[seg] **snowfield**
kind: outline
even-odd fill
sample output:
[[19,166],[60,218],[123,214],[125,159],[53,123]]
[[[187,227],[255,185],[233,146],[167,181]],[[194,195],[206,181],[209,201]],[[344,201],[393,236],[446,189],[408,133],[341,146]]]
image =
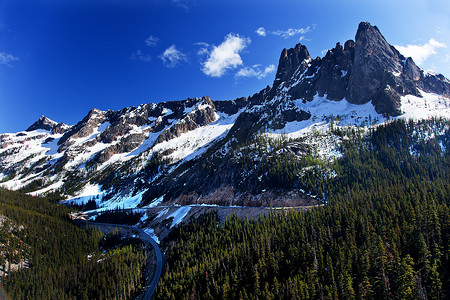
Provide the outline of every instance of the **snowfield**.
[[216,114],[216,121],[183,134],[179,137],[174,138],[168,141],[165,141],[156,145],[152,148],[152,152],[160,152],[171,149],[174,150],[171,154],[167,156],[173,162],[177,162],[181,160],[190,160],[202,154],[208,148],[208,144],[227,133],[234,123],[240,113],[240,112],[230,116],[224,113],[220,113]]
[[450,99],[447,95],[447,97],[422,91],[421,92],[422,98],[411,95],[408,95],[401,97],[401,109],[403,113],[399,118],[419,120],[422,119],[428,119],[434,117],[438,117],[450,118]]
[[[300,138],[304,138],[307,143],[313,146],[313,151],[323,159],[330,160],[340,156],[341,154],[338,149],[341,139],[331,133],[332,126],[344,128],[347,127],[358,127],[367,132],[369,127],[375,127],[388,121],[388,119],[382,115],[377,113],[371,102],[361,105],[351,104],[345,99],[338,101],[327,100],[325,96],[321,97],[316,94],[313,101],[304,103],[301,99],[293,101],[299,109],[309,112],[313,116],[309,119],[304,121],[299,121],[289,122],[281,129],[270,131],[266,134],[272,138],[279,138],[282,134],[289,138],[295,139]],[[411,95],[401,96],[401,115],[391,119],[411,119],[415,120],[428,119],[434,117],[450,118],[450,98],[444,96],[428,93],[421,91],[422,98]]]

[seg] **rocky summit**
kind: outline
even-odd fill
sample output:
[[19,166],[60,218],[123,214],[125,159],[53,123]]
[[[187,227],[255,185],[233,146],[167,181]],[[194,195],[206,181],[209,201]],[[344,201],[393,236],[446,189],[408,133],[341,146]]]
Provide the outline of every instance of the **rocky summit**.
[[[61,197],[80,204],[94,198],[100,208],[156,206],[162,204],[178,205],[209,204],[249,206],[294,206],[315,204],[319,195],[308,194],[307,185],[301,183],[301,175],[312,170],[305,158],[328,161],[340,156],[339,145],[345,137],[341,131],[350,128],[368,128],[382,124],[392,118],[418,119],[450,116],[450,81],[442,75],[431,74],[419,68],[411,58],[406,58],[387,42],[377,27],[365,22],[359,25],[355,39],[346,41],[343,46],[339,42],[322,57],[312,58],[305,45],[297,44],[292,49],[282,49],[274,83],[247,98],[219,101],[206,97],[146,104],[117,111],[92,109],[82,120],[72,126],[52,121],[43,116],[23,132],[0,134],[0,186],[29,193]],[[283,173],[287,165],[295,163],[297,173]]]
[[450,86],[448,79],[440,75],[436,75],[425,72],[418,67],[411,58],[406,58],[387,42],[377,27],[364,22],[359,25],[355,40],[347,40],[343,46],[337,43],[335,48],[329,50],[323,58],[311,58],[306,47],[300,44],[291,49],[283,49],[280,59],[277,74],[270,95],[272,97],[278,94],[295,99],[305,99],[310,102],[316,94],[331,100],[339,101],[345,99],[354,104],[363,104],[371,101],[378,113],[393,116],[398,116],[402,114],[400,97],[407,95],[421,96],[419,89],[424,92],[448,95]]

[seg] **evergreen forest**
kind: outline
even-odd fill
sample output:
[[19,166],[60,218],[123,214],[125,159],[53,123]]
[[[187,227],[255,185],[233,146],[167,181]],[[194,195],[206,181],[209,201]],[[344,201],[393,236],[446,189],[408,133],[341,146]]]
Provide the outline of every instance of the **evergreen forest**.
[[[4,190],[0,190],[0,216],[1,220],[0,231],[0,269],[6,272],[7,276],[1,276],[0,284],[5,288],[9,296],[13,299],[131,299],[142,291],[143,280],[142,273],[146,259],[145,249],[139,240],[129,240],[122,238],[118,232],[106,235],[95,229],[83,230],[76,226],[69,220],[68,213],[72,210],[65,206],[55,204],[44,198],[32,197],[21,193]],[[21,265],[18,271],[11,270],[11,265]]]
[[[450,133],[448,121],[432,119],[418,122],[397,120],[381,126],[366,135],[357,130],[347,131],[348,137],[341,144],[343,155],[326,166],[336,176],[313,176],[320,181],[312,192],[321,197],[322,205],[310,208],[305,214],[294,211],[275,212],[255,220],[232,217],[221,224],[212,212],[176,229],[171,235],[168,245],[166,270],[160,281],[156,295],[156,299],[448,299],[450,295],[450,243]],[[290,171],[289,164],[284,162],[283,167]],[[310,180],[299,176],[297,180]]]

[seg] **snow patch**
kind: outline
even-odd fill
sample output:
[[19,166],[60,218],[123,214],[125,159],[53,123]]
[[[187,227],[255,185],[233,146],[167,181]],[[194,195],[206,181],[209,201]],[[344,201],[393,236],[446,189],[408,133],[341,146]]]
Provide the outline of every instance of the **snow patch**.
[[164,208],[166,209],[161,210],[155,218],[156,219],[157,219],[165,215],[169,210],[169,208]]
[[99,131],[97,132],[103,132],[105,130],[111,125],[110,122],[106,121],[104,123],[100,124],[97,130]]
[[165,195],[164,195],[160,196],[160,197],[153,200],[150,204],[145,207],[149,208],[154,207],[158,205],[162,202]]
[[195,106],[195,105],[190,106],[192,107],[186,107],[184,110],[184,114],[186,115],[190,113],[194,110]]
[[159,238],[157,236],[154,232],[155,231],[151,228],[144,228],[143,231],[148,235],[158,244],[160,244]]
[[422,98],[411,95],[401,96],[401,109],[403,114],[397,118],[412,119],[416,120],[423,119],[427,119],[433,117],[439,117],[450,118],[450,97],[448,97],[431,93],[427,93],[423,91],[420,91]]
[[310,102],[303,103],[303,100],[294,100],[294,103],[302,110],[310,112],[312,116],[309,120],[303,121],[305,125],[307,121],[314,120],[324,120],[328,118],[334,118],[338,119],[340,125],[356,125],[360,126],[365,124],[370,125],[377,120],[380,121],[385,121],[382,115],[377,113],[371,102],[360,105],[350,103],[345,99],[338,101],[329,100],[324,97],[321,97],[316,94],[313,100]]
[[145,189],[134,195],[131,193],[125,196],[120,196],[122,195],[115,196],[102,204],[102,210],[114,209],[114,208],[118,207],[131,208],[135,208],[139,205],[142,200],[142,198],[143,194],[148,190],[146,189]]
[[97,184],[93,184],[87,183],[83,188],[78,194],[76,197],[73,197],[66,200],[61,201],[61,203],[76,205],[81,205],[86,204],[89,200],[94,200],[99,207],[100,205],[103,197],[105,193],[101,191],[101,186]]
[[41,147],[49,149],[45,152],[45,156],[46,155],[52,156],[58,154],[58,150],[59,146],[58,145],[59,140],[62,135],[63,134],[56,134],[58,135],[53,135],[51,136],[47,139],[42,142]]
[[44,188],[32,192],[26,193],[33,196],[43,195],[48,192],[57,190],[57,189],[61,188],[64,184],[65,183],[61,180],[58,181]]
[[167,108],[163,108],[162,113],[162,115],[169,115],[173,114],[173,111],[172,110]]
[[191,208],[190,206],[183,206],[179,208],[174,212],[170,214],[170,215],[165,218],[168,219],[172,217],[173,217],[173,220],[171,225],[170,228],[172,228],[180,223],[186,215],[187,215]]
[[152,152],[162,152],[169,149],[173,149],[174,151],[166,157],[169,158],[174,162],[182,160],[191,160],[206,151],[209,146],[208,144],[227,132],[230,130],[239,114],[239,113],[229,116],[224,113],[217,113],[217,120],[209,124],[184,133],[180,136],[167,141],[162,142],[156,145],[152,148]]

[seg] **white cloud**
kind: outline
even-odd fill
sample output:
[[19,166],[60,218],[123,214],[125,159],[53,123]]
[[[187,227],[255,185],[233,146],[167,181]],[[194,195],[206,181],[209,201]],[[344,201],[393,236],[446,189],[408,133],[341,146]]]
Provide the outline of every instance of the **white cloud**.
[[209,47],[210,45],[208,43],[204,42],[198,42],[193,44],[204,47]]
[[172,0],[172,3],[178,7],[182,8],[187,12],[189,12],[191,3],[187,3],[191,1],[185,0]]
[[17,61],[19,60],[19,58],[12,55],[4,52],[0,52],[0,64],[5,64],[3,65],[11,66],[10,62]]
[[173,68],[180,63],[184,61],[188,62],[188,58],[187,55],[180,51],[176,49],[175,45],[172,45],[163,52],[159,57],[167,67]]
[[144,54],[141,50],[136,50],[138,51],[133,52],[131,56],[132,61],[133,60],[137,60],[145,62],[147,62],[151,61],[151,57],[148,55]]
[[395,48],[405,56],[408,57],[412,57],[415,62],[419,65],[423,63],[429,56],[436,54],[436,48],[444,48],[448,47],[444,44],[439,42],[434,39],[430,39],[426,44],[420,45],[413,45],[409,44],[406,46],[401,46],[395,45]]
[[259,27],[255,32],[260,36],[266,36],[266,32],[264,27]]
[[296,35],[301,35],[299,39],[299,40],[303,40],[304,36],[303,35],[311,31],[312,30],[311,26],[307,26],[306,28],[290,28],[286,30],[266,31],[264,27],[259,27],[255,32],[260,36],[266,36],[269,34],[273,35],[280,36],[286,39],[292,37]]
[[229,33],[225,38],[224,42],[218,46],[213,46],[213,49],[211,50],[207,59],[202,65],[202,71],[207,75],[213,77],[219,77],[223,76],[228,69],[233,69],[243,64],[241,57],[239,54],[242,50],[246,48],[251,41],[249,38],[242,37]]
[[305,28],[293,29],[295,28],[290,28],[286,30],[282,31],[282,30],[273,31],[272,34],[279,36],[280,36],[286,39],[295,35],[302,34],[302,35],[310,31],[310,27],[309,26]]
[[269,74],[274,72],[276,67],[272,64],[263,69],[261,65],[255,65],[251,67],[245,67],[240,69],[235,75],[236,78],[245,77],[256,77],[259,79],[261,79],[265,77]]
[[145,44],[150,47],[155,46],[159,40],[159,38],[150,35],[145,41]]
[[199,55],[202,55],[209,54],[209,50],[210,46],[208,43],[202,42],[198,42],[193,44],[202,47],[198,50],[197,54]]

